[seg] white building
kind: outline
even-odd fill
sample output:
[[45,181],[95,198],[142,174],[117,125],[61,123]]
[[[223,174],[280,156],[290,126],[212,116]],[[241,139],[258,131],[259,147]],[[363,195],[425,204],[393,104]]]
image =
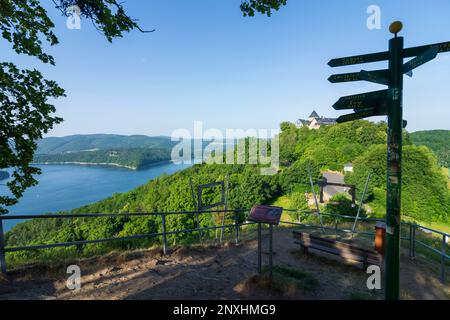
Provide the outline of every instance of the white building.
[[304,127],[308,127],[310,129],[318,129],[323,125],[332,125],[336,124],[336,119],[332,118],[326,118],[322,116],[322,117],[319,116],[316,111],[313,111],[309,117],[308,120],[301,119],[297,120],[296,124],[298,128]]
[[344,165],[344,172],[353,172],[353,165],[352,163],[348,163]]

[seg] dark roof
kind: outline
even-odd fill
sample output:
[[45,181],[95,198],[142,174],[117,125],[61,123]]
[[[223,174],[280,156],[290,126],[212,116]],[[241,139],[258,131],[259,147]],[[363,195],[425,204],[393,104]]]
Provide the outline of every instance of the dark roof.
[[309,117],[310,118],[319,118],[319,116],[316,111],[313,111]]
[[318,123],[321,124],[334,124],[336,123],[336,119],[332,118],[320,118],[319,120],[318,118]]

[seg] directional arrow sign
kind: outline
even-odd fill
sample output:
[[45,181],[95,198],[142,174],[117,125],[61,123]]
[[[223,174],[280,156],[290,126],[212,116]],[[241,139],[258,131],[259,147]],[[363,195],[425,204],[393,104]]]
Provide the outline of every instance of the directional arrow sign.
[[[353,56],[334,59],[330,60],[328,64],[331,67],[336,67],[367,63],[389,60],[389,52],[381,52],[369,54]],[[450,50],[450,42],[443,42],[430,45],[421,46],[409,48],[404,49],[403,54],[403,58],[413,57],[417,56],[423,53],[429,49],[433,47],[438,47],[439,50],[438,53],[449,52]]]
[[389,53],[387,52],[378,52],[380,53],[375,53],[363,55],[354,56],[334,59],[330,60],[328,64],[331,67],[336,67],[352,65],[359,64],[374,62],[388,60],[389,58]]
[[405,58],[417,56],[434,47],[438,47],[438,53],[449,52],[450,50],[450,42],[441,42],[443,43],[438,43],[430,45],[415,47],[404,49],[403,53],[403,57]]
[[336,122],[338,123],[342,123],[356,120],[363,119],[369,117],[375,116],[386,115],[385,114],[374,108],[367,108],[369,109],[363,111],[351,114],[344,115],[337,118]]
[[[356,120],[374,116],[378,116],[387,115],[388,103],[388,99],[386,95],[385,97],[377,99],[369,100],[365,100],[367,104],[366,106],[354,108],[355,113],[341,116],[336,120],[339,124],[340,123]],[[373,92],[368,94],[374,94]]]
[[354,72],[356,73],[337,74],[331,76],[327,79],[332,83],[348,82],[355,81],[359,81],[361,80],[359,72]]
[[439,48],[437,47],[432,47],[420,55],[413,59],[403,65],[403,73],[407,73],[420,66],[436,58],[438,53],[439,53]]
[[381,90],[377,91],[371,92],[355,95],[348,96],[340,98],[332,107],[336,110],[353,109],[369,107],[372,107],[376,100],[382,99],[386,99],[388,95],[389,90]]
[[376,100],[372,101],[372,107],[359,108],[355,108],[354,111],[357,113],[372,112],[376,115],[387,115],[387,111],[388,101],[387,99],[382,99],[384,100],[379,99],[381,100]]
[[338,123],[342,123],[357,120],[362,119],[373,116],[375,115],[373,111],[367,111],[363,112],[344,115],[337,118],[336,121]]
[[[366,80],[361,78],[361,72],[353,72],[355,73],[336,74],[329,77],[328,80],[332,83],[339,83],[346,82],[359,81]],[[374,76],[372,77],[377,77],[381,78],[386,77],[387,79],[388,71],[386,70],[377,70],[369,72]]]
[[385,85],[389,85],[388,75],[388,71],[386,69],[384,73],[376,72],[371,72],[363,70],[361,70],[360,73],[360,78],[363,80],[379,84]]

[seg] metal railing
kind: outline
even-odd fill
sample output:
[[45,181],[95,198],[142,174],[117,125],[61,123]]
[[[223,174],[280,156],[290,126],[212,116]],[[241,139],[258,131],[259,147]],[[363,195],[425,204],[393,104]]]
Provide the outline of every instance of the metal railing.
[[[237,244],[239,240],[239,229],[241,226],[255,224],[252,222],[239,222],[239,214],[248,210],[211,210],[209,211],[184,211],[162,212],[122,213],[93,213],[71,214],[55,214],[33,215],[8,215],[0,216],[0,268],[2,273],[6,274],[7,270],[5,255],[7,253],[13,252],[54,248],[61,247],[76,246],[116,241],[122,241],[156,237],[162,237],[162,245],[164,255],[168,254],[169,248],[167,238],[170,235],[185,233],[199,232],[201,237],[203,231],[232,228],[235,228],[235,240]],[[104,238],[89,240],[84,240],[37,245],[9,247],[5,246],[5,235],[3,229],[3,220],[18,220],[41,219],[64,219],[87,218],[124,217],[129,217],[136,216],[140,217],[151,216],[161,216],[161,222],[162,232],[157,232],[153,233],[119,237]],[[225,225],[216,225],[208,227],[199,227],[179,230],[169,231],[167,229],[166,217],[172,215],[186,215],[190,214],[194,215],[234,213],[234,223]]]
[[[413,223],[408,223],[410,228],[410,235],[409,239],[410,243],[410,257],[413,258],[416,256],[416,246],[417,244],[435,253],[440,256],[440,260],[441,260],[440,264],[441,268],[440,272],[441,276],[441,281],[445,282],[446,265],[446,261],[450,259],[450,255],[446,255],[447,247],[447,239],[450,239],[450,235],[449,234]],[[435,234],[441,237],[441,250],[439,250],[422,241],[418,240],[416,236],[418,230],[423,230],[427,233]]]
[[[162,248],[165,255],[169,253],[169,247],[167,237],[170,235],[199,232],[201,240],[203,231],[222,229],[234,229],[235,232],[234,237],[235,243],[239,243],[239,234],[241,226],[257,224],[255,222],[239,221],[239,214],[250,212],[248,209],[239,209],[235,210],[186,211],[139,213],[104,213],[64,214],[28,215],[8,215],[0,216],[0,262],[1,272],[6,274],[7,271],[5,253],[31,250],[46,249],[60,247],[75,246],[116,241],[122,241],[156,237],[162,237]],[[5,246],[5,236],[3,230],[3,220],[53,219],[95,218],[114,217],[120,217],[136,216],[140,217],[149,216],[160,216],[162,231],[153,233],[119,237],[115,237],[48,244],[26,246],[8,247]],[[402,222],[402,226],[408,226],[408,236],[402,236],[401,239],[409,243],[409,258],[416,258],[416,247],[418,245],[440,256],[440,280],[445,283],[445,276],[447,260],[450,260],[450,256],[446,253],[448,245],[446,239],[450,238],[449,234],[422,226],[414,223],[406,222]],[[167,224],[166,217],[172,215],[194,215],[215,214],[231,213],[235,215],[233,224],[191,228],[171,231],[167,229]],[[328,218],[331,223],[321,225],[298,222],[286,221],[281,221],[282,224],[312,229],[318,229],[334,231],[337,237],[338,232],[369,236],[374,236],[376,233],[365,230],[358,231],[339,227],[340,220],[347,221],[354,221],[355,217],[344,215],[325,213],[321,213],[321,216]],[[443,239],[439,250],[422,241],[417,238],[417,230],[425,230],[426,232],[436,234]],[[300,215],[311,216],[319,216],[316,212],[291,209],[284,209],[285,212],[295,213]],[[381,222],[385,220],[373,218],[361,217],[357,220],[361,223],[368,222],[372,223]]]

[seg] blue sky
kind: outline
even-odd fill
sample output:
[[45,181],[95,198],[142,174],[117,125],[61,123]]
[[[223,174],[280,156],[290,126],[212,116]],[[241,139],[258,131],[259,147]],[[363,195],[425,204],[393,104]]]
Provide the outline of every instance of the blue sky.
[[[68,96],[55,102],[60,116],[66,120],[50,132],[49,136],[96,133],[170,135],[173,130],[180,128],[193,129],[194,120],[203,120],[205,128],[241,128],[270,129],[279,127],[279,123],[307,117],[314,108],[321,115],[332,117],[341,115],[330,107],[341,96],[379,89],[379,86],[360,82],[349,84],[329,84],[327,78],[333,73],[385,67],[387,63],[380,63],[332,69],[326,65],[331,58],[386,50],[390,35],[387,30],[391,21],[401,19],[404,23],[405,46],[414,46],[450,40],[450,0],[399,0],[395,1],[381,0],[288,0],[288,5],[269,18],[262,16],[245,19],[239,9],[240,0],[128,0],[124,5],[130,15],[139,20],[143,29],[157,29],[154,33],[144,34],[132,32],[110,44],[88,21],[82,20],[81,30],[66,29],[66,19],[51,7],[51,1],[45,0],[49,13],[54,20],[60,44],[47,50],[56,58],[56,67],[40,64],[36,59],[13,54],[4,41],[0,41],[2,60],[15,62],[24,67],[38,67],[48,78],[56,80],[66,89]],[[429,129],[450,129],[450,52],[416,70],[413,79],[405,78],[404,111],[410,131]],[[381,7],[382,30],[370,30],[366,27],[367,7],[373,4]]]

